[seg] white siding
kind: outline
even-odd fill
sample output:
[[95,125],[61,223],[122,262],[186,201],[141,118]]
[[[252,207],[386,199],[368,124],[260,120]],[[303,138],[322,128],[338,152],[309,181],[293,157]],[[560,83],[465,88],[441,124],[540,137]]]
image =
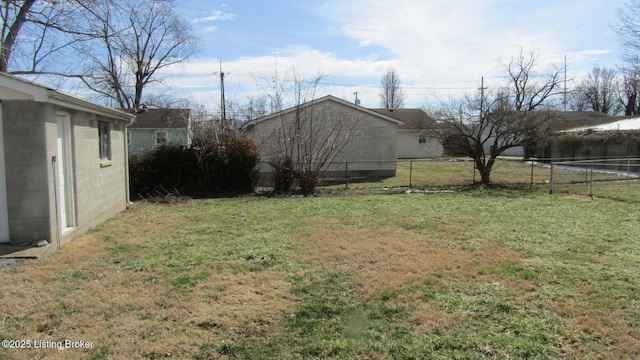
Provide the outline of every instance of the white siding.
[[443,153],[443,145],[437,140],[425,135],[427,140],[423,143],[419,143],[418,139],[420,134],[420,130],[398,130],[398,136],[397,141],[398,151],[397,149],[398,158],[430,158],[441,157]]
[[[311,116],[315,124],[319,124],[315,131],[322,133],[330,129],[343,128],[342,135],[350,132],[350,138],[345,146],[335,157],[328,171],[338,171],[343,169],[348,162],[349,171],[357,171],[374,173],[383,171],[395,173],[396,165],[396,146],[397,124],[365,111],[330,100],[326,100],[313,105],[313,110],[305,108],[306,113],[300,116]],[[247,128],[247,134],[253,138],[259,150],[262,161],[267,162],[277,157],[282,150],[282,140],[288,136],[295,118],[295,110],[280,116],[276,116],[259,121]],[[267,171],[269,167],[263,165],[260,171]],[[322,138],[323,134],[317,137]],[[312,111],[313,115],[309,115]]]
[[[522,146],[518,146],[508,149],[500,154],[500,156],[522,157],[524,157],[524,147]],[[491,146],[492,145],[495,138],[494,137],[490,137],[486,143],[484,144],[484,148],[485,154],[489,155],[492,151]]]
[[142,155],[156,148],[156,133],[159,131],[166,132],[167,143],[176,145],[189,146],[190,142],[189,134],[187,129],[141,129],[129,128],[129,139],[128,137],[129,145],[129,153],[132,155]]

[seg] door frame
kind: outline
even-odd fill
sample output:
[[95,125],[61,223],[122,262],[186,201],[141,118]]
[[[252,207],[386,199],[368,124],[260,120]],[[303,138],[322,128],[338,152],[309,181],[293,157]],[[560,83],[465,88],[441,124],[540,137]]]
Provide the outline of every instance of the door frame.
[[[62,234],[67,230],[76,226],[75,197],[75,182],[73,158],[73,153],[71,125],[71,118],[69,113],[63,112],[56,112],[56,129],[57,133],[56,140],[56,158],[55,179],[57,185],[55,189],[58,203],[56,204],[58,217],[59,230]],[[64,193],[59,190],[63,185]],[[61,215],[64,209],[64,219]]]

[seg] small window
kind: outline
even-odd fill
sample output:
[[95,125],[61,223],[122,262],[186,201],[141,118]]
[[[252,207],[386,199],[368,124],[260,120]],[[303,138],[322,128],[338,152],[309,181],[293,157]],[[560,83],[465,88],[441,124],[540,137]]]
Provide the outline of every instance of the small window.
[[426,142],[426,135],[424,134],[419,134],[418,137],[418,143],[421,144],[425,144]]
[[99,122],[98,125],[99,140],[99,144],[100,160],[110,160],[111,158],[110,134],[109,128],[109,124],[105,122]]
[[155,134],[155,145],[158,146],[162,145],[167,143],[167,132],[165,131],[156,131]]

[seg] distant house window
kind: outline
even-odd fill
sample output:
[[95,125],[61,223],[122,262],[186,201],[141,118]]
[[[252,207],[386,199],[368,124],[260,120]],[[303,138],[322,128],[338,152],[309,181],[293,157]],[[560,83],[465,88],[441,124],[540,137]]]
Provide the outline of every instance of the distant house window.
[[426,140],[426,135],[424,134],[419,134],[418,137],[418,143],[421,144],[425,144],[427,139]]
[[167,132],[165,131],[156,131],[155,134],[155,146],[159,146],[167,143]]
[[99,122],[98,125],[99,140],[99,144],[100,160],[110,160],[111,158],[110,134],[109,128],[109,124],[105,122]]

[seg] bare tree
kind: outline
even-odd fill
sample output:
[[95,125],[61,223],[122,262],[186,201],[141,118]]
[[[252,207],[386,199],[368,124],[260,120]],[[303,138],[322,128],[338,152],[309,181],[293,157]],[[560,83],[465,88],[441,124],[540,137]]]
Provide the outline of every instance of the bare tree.
[[77,75],[72,70],[77,63],[72,61],[75,57],[69,55],[70,47],[76,41],[80,41],[80,37],[71,38],[69,34],[81,35],[82,31],[77,20],[80,14],[78,3],[93,0],[69,0],[65,1],[47,0],[25,0],[23,1],[3,1],[0,7],[0,18],[1,22],[0,37],[0,71],[16,74],[49,74],[71,76]]
[[248,96],[244,101],[240,101],[229,99],[225,100],[225,104],[226,122],[228,126],[236,129],[242,127],[243,124],[247,122],[264,116],[268,114],[267,103],[268,96],[262,95],[260,96]]
[[381,79],[381,83],[382,89],[380,95],[381,102],[381,106],[388,109],[400,108],[403,107],[404,97],[404,93],[400,85],[400,80],[397,72],[394,67],[389,67]]
[[[283,76],[276,71],[274,76],[270,78],[270,89],[269,96],[272,102],[274,113],[270,115],[270,121],[253,126],[257,145],[265,151],[263,155],[273,169],[275,183],[274,192],[289,192],[296,181],[301,192],[306,194],[313,193],[321,177],[331,168],[332,163],[341,152],[358,135],[357,126],[360,117],[346,111],[343,105],[317,101],[316,95],[323,76],[319,75],[308,81],[293,69],[291,73]],[[294,104],[290,107],[285,106],[290,102]]]
[[12,53],[16,49],[20,33],[25,24],[29,22],[29,16],[31,9],[36,1],[34,0],[30,0],[19,3],[8,1],[4,1],[2,5],[2,10],[0,14],[2,18],[0,57],[0,71],[7,72],[9,68],[9,62],[12,57]]
[[252,120],[258,118],[262,117],[268,114],[267,105],[267,96],[249,96],[244,104],[240,108],[240,120],[244,122]]
[[468,97],[445,110],[445,120],[456,136],[462,138],[460,144],[466,155],[472,157],[481,177],[481,183],[489,185],[491,174],[496,158],[511,148],[524,147],[526,157],[527,148],[549,131],[552,117],[552,109],[546,104],[552,97],[558,94],[560,67],[554,67],[547,73],[539,75],[534,73],[537,56],[533,51],[527,56],[521,51],[519,56],[504,65],[509,78],[509,85],[495,90],[481,89],[480,96]]
[[519,55],[511,58],[510,62],[502,64],[509,77],[510,85],[507,89],[511,94],[513,107],[515,111],[531,111],[536,109],[551,97],[555,95],[559,94],[559,85],[562,72],[560,67],[556,66],[546,73],[539,74],[534,71],[538,59],[538,55],[536,51],[532,49],[528,54],[521,49]]
[[638,95],[640,83],[640,2],[634,0],[630,0],[625,2],[623,6],[618,9],[618,17],[619,23],[615,25],[614,29],[623,52],[623,64],[621,68],[623,79],[619,87],[619,100],[624,108],[625,115],[634,115],[640,113],[640,99]]
[[617,73],[615,69],[595,66],[589,74],[583,80],[576,90],[577,94],[574,99],[581,99],[591,110],[608,114],[617,114],[621,109],[621,105],[618,100],[617,87]]
[[173,0],[118,0],[115,4],[110,0],[95,0],[90,6],[84,5],[85,20],[89,27],[88,31],[94,35],[93,41],[78,43],[76,50],[88,60],[81,79],[86,86],[106,98],[116,102],[119,107],[128,108],[138,107],[142,103],[143,91],[149,84],[161,82],[157,72],[172,65],[183,62],[197,50],[197,39],[192,35],[186,22],[177,16],[173,9]]
[[54,75],[60,78],[75,78],[102,97],[114,102],[120,107],[132,108],[141,105],[144,88],[153,83],[161,81],[158,74],[161,69],[184,61],[197,50],[197,42],[186,22],[175,14],[173,0],[14,0],[0,2],[1,31],[0,70],[16,74],[31,74]]
[[624,110],[624,115],[634,115],[640,113],[639,95],[640,87],[640,59],[631,60],[631,58],[627,58],[623,66],[620,68],[622,73],[622,78],[619,83],[617,91],[618,95],[618,100]]
[[625,2],[624,6],[618,9],[618,17],[619,23],[615,28],[618,39],[623,49],[625,61],[635,62],[637,56],[640,52],[640,2],[634,0],[630,0]]
[[587,111],[591,109],[588,99],[586,95],[587,91],[582,85],[578,85],[574,90],[568,92],[568,103],[570,111],[575,111],[582,112]]

